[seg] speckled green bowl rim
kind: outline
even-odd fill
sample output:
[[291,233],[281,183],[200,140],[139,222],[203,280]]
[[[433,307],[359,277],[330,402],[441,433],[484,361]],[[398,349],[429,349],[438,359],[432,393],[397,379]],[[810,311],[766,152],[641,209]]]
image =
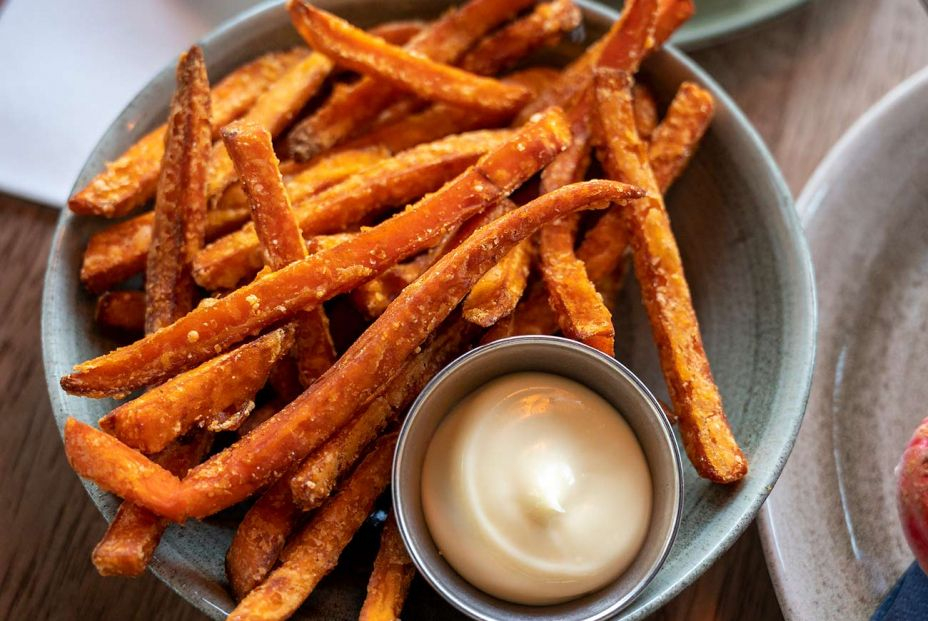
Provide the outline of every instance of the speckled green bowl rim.
[[[808,399],[814,356],[816,309],[813,270],[809,252],[788,188],[777,165],[759,135],[737,106],[713,79],[691,60],[671,45],[664,50],[716,98],[717,109],[725,112],[744,133],[743,138],[766,168],[766,182],[775,188],[780,200],[769,207],[779,211],[788,242],[783,249],[791,261],[796,284],[796,325],[791,328],[791,341],[808,346],[797,346],[789,387],[795,408],[770,420],[771,437],[781,438],[775,458],[754,464],[749,475],[754,492],[750,494],[741,493],[724,509],[730,516],[727,528],[716,531],[679,579],[661,590],[647,592],[647,601],[638,600],[625,611],[622,620],[639,619],[655,611],[692,583],[718,559],[747,528],[776,481],[792,449]],[[51,361],[55,359],[55,340],[50,329],[55,322],[55,292],[49,275],[60,269],[61,258],[58,249],[64,232],[75,216],[68,209],[63,209],[51,245],[43,294],[42,323],[42,347],[47,385],[56,422],[61,433],[66,415],[63,393]],[[225,616],[206,598],[200,586],[175,579],[175,570],[156,554],[149,569],[179,595],[212,618],[221,619]],[[269,0],[227,21],[199,42],[206,51],[234,31],[252,22],[263,23],[282,7],[282,0]],[[149,90],[153,83],[170,79],[175,67],[172,61],[142,89],[101,137],[101,145],[112,129],[128,120],[129,112],[146,105]],[[589,0],[574,0],[586,15],[613,22],[619,17],[617,11]],[[103,511],[102,496],[91,483],[81,480],[96,505]],[[84,177],[87,168],[96,164],[88,160],[77,179]],[[323,6],[336,7],[339,0],[328,0]]]
[[698,6],[700,0],[696,0],[697,4],[697,14],[672,37],[672,43],[686,50],[691,51],[707,47],[755,28],[767,21],[780,16],[808,2],[810,0],[767,0],[747,4],[739,9],[733,9],[719,15],[708,12],[700,14]]

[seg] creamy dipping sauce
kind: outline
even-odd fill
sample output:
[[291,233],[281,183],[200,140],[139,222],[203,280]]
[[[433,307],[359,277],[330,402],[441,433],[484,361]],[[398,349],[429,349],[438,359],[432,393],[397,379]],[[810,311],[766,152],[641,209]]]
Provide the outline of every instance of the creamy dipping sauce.
[[427,525],[442,555],[463,578],[486,593],[517,604],[544,605],[567,601],[606,585],[619,576],[634,560],[647,534],[652,509],[652,482],[646,459],[636,437],[621,415],[603,398],[580,383],[553,374],[526,372],[507,375],[485,384],[457,404],[439,426],[427,450],[422,472],[422,502]]

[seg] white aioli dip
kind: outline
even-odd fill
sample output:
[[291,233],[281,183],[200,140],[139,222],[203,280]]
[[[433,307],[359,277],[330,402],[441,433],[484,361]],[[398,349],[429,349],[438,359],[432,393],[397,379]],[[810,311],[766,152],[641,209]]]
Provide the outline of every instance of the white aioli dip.
[[567,601],[613,582],[632,562],[643,544],[649,526],[652,503],[652,481],[645,457],[632,429],[609,403],[584,385],[557,375],[529,372],[503,376],[484,385],[457,404],[440,425],[427,450],[422,474],[422,500],[427,525],[441,553],[461,576],[484,592],[511,602],[532,605],[543,605]]

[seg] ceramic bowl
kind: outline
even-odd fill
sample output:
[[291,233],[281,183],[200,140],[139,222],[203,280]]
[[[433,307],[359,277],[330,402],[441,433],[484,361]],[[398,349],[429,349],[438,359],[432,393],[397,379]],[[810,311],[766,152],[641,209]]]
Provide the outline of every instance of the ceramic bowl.
[[[398,439],[392,478],[393,503],[400,533],[420,573],[444,598],[461,611],[481,621],[595,621],[611,617],[630,603],[653,578],[669,553],[679,525],[682,509],[682,465],[671,425],[658,402],[643,383],[615,359],[580,343],[560,337],[544,336],[519,336],[498,341],[472,351],[450,364],[427,385],[410,409]],[[454,406],[479,387],[496,378],[517,372],[539,372],[562,376],[587,386],[602,397],[619,412],[635,434],[647,460],[653,487],[652,515],[648,533],[633,563],[616,579],[596,591],[560,604],[548,606],[527,606],[510,603],[486,594],[468,583],[446,561],[429,533],[421,500],[422,466],[431,440],[441,423]]]
[[[714,81],[683,55],[671,48],[654,55],[642,70],[662,103],[666,105],[681,82],[692,79],[712,91],[717,101],[717,116],[687,171],[669,192],[668,203],[712,367],[736,435],[751,463],[750,475],[738,485],[718,486],[699,479],[686,463],[684,513],[674,549],[653,581],[622,614],[637,619],[656,609],[697,578],[747,527],[774,483],[788,455],[803,414],[813,360],[815,309],[811,263],[789,192],[774,161],[747,120]],[[69,415],[92,424],[116,402],[65,396],[57,382],[74,365],[113,347],[93,326],[94,299],[77,282],[81,257],[89,236],[108,223],[75,216],[64,210],[51,247],[42,312],[43,355],[53,410],[59,427]],[[219,619],[235,605],[226,587],[223,559],[238,515],[234,509],[204,521],[168,529],[151,566],[154,573],[205,613]],[[292,45],[298,39],[280,2],[260,6],[225,25],[201,41],[212,80],[262,52]],[[113,122],[87,160],[74,188],[79,188],[134,141],[164,120],[173,88],[173,58]],[[363,596],[376,539],[376,529],[365,527],[343,556],[339,568],[322,583],[301,611],[302,618],[355,619]],[[662,398],[667,397],[648,324],[631,278],[616,306],[618,358]],[[389,19],[438,16],[450,3],[446,0],[405,0],[387,3],[370,0],[319,0],[317,4],[365,27]],[[547,59],[562,62],[579,53],[585,43],[604,32],[618,13],[585,0],[577,0],[585,15],[585,34],[547,54]],[[421,581],[415,581],[403,619],[449,619],[456,613]],[[114,514],[118,500],[87,483],[88,493],[108,520]]]

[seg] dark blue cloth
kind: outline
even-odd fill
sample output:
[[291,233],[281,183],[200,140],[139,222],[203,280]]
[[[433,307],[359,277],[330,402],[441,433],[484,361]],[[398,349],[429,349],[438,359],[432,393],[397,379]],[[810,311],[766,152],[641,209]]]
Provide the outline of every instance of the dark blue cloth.
[[928,578],[917,563],[913,563],[902,576],[873,615],[870,621],[901,621],[928,620]]

